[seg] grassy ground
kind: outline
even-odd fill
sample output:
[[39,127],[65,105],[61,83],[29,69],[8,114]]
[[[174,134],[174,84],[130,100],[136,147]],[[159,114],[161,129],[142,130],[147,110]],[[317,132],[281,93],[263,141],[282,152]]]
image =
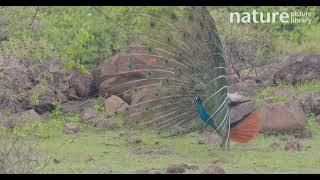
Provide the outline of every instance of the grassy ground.
[[[259,134],[257,138],[250,143],[245,145],[237,144],[231,144],[230,149],[226,152],[217,145],[213,144],[199,144],[199,139],[203,139],[203,134],[196,132],[180,136],[167,138],[145,130],[128,130],[122,127],[112,130],[107,131],[91,127],[80,123],[78,115],[74,114],[63,116],[62,116],[59,111],[52,113],[48,123],[38,124],[29,127],[28,131],[37,136],[32,139],[38,142],[35,148],[48,155],[50,162],[45,168],[36,172],[39,173],[130,173],[159,171],[165,173],[167,167],[172,164],[178,164],[185,163],[191,165],[196,165],[200,168],[194,170],[186,169],[186,173],[201,173],[216,160],[220,161],[217,165],[221,167],[228,173],[320,173],[320,158],[319,154],[320,144],[320,137],[319,128],[314,115],[309,115],[308,125],[307,129],[312,132],[312,137],[304,139],[296,139],[291,135],[269,135]],[[318,83],[300,85],[297,87],[291,87],[282,85],[274,88],[291,88],[297,93],[308,91],[320,92]],[[285,151],[283,147],[273,146],[277,144],[288,141],[285,139],[293,139],[302,143],[303,147],[301,151],[295,150]],[[79,123],[82,132],[70,135],[63,133],[63,124],[70,121]],[[262,100],[271,96],[273,88],[264,90],[258,95],[258,99]],[[135,136],[141,138],[143,142],[136,144],[128,143],[128,138]],[[17,130],[12,132],[19,135],[25,135],[22,130]]]
[[[232,144],[230,150],[226,152],[216,145],[210,144],[198,144],[198,139],[202,137],[197,133],[193,133],[178,137],[163,138],[150,132],[117,130],[105,132],[94,129],[90,129],[77,135],[65,135],[53,137],[41,141],[39,147],[52,158],[57,159],[61,163],[56,163],[52,162],[44,169],[39,173],[134,173],[139,171],[156,169],[164,173],[168,165],[185,163],[199,166],[199,170],[189,170],[185,173],[200,173],[215,160],[221,161],[218,165],[225,169],[226,173],[320,173],[320,157],[318,151],[320,147],[320,136],[317,132],[313,131],[313,138],[301,140],[305,147],[311,146],[311,148],[300,151],[285,151],[282,149],[275,149],[271,147],[272,144],[287,136],[269,136],[261,135],[251,143],[247,145]],[[142,138],[142,143],[138,144],[129,144],[126,137],[134,134]]]
[[[38,173],[129,173],[144,172],[150,170],[158,170],[164,173],[169,165],[185,163],[199,166],[198,170],[187,170],[186,173],[202,173],[215,160],[219,160],[218,165],[225,169],[226,173],[320,173],[320,158],[318,150],[320,149],[320,135],[317,131],[314,116],[309,116],[309,127],[313,134],[312,138],[298,140],[304,144],[303,151],[286,151],[280,148],[273,148],[271,145],[278,142],[285,138],[291,138],[293,137],[283,135],[273,136],[260,134],[257,139],[246,145],[232,144],[230,150],[226,152],[222,150],[219,146],[212,144],[198,144],[198,140],[203,137],[197,132],[177,137],[164,138],[151,132],[143,131],[134,131],[120,130],[106,131],[90,128],[76,135],[69,135],[63,134],[40,141],[39,148],[48,154],[51,158],[58,159],[59,163],[52,162],[44,169]],[[142,143],[136,144],[129,144],[127,140],[131,136],[136,136],[142,138]]]

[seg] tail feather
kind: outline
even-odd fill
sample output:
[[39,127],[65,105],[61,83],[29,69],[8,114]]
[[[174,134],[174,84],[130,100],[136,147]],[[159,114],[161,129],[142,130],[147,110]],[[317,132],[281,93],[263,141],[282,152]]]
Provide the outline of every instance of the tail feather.
[[230,139],[236,142],[243,143],[247,143],[251,140],[254,139],[259,132],[261,127],[261,114],[257,112],[253,112],[248,116],[241,122],[232,128],[230,130]]

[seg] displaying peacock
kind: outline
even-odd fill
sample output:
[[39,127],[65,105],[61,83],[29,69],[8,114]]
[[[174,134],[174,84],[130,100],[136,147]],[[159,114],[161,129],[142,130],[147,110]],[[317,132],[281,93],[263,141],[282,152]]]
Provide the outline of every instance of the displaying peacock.
[[[117,65],[117,69],[110,66],[104,75],[102,71],[96,71],[96,76],[100,77],[97,83],[100,87],[100,94],[107,96],[114,95],[127,99],[129,106],[122,109],[126,121],[131,123],[161,131],[175,126],[184,127],[192,127],[193,123],[201,122],[205,126],[211,127],[212,131],[220,135],[223,140],[221,144],[225,145],[229,144],[229,139],[242,143],[246,143],[255,137],[259,131],[260,121],[260,115],[255,110],[253,101],[243,99],[238,94],[228,94],[226,63],[224,59],[222,45],[213,19],[206,7],[162,7],[161,12],[157,13],[142,11],[131,11],[123,14],[125,21],[117,21],[108,17],[108,14],[96,8],[101,13],[114,25],[114,35],[119,43],[119,51],[117,55],[117,60],[110,62]],[[103,84],[108,84],[108,88],[101,88]],[[140,93],[140,98],[131,98]]]

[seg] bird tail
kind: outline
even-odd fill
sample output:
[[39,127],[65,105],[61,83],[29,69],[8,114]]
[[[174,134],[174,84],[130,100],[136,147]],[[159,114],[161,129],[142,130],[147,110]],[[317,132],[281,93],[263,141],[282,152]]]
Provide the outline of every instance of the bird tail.
[[257,112],[253,112],[243,120],[236,125],[230,129],[230,139],[236,142],[241,143],[247,143],[251,140],[254,139],[259,132],[261,127],[261,114]]

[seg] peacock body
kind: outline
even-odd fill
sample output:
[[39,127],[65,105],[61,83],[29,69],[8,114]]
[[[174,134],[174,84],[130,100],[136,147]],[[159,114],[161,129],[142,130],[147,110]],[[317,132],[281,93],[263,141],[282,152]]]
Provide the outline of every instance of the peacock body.
[[[223,144],[228,141],[231,134],[230,130],[236,122],[240,122],[254,111],[254,107],[251,102],[247,105],[249,101],[242,102],[237,100],[233,106],[228,93],[226,64],[224,59],[222,44],[213,19],[206,7],[164,7],[159,15],[148,12],[135,11],[125,13],[125,22],[116,22],[105,15],[113,23],[120,47],[115,59],[110,62],[117,65],[115,69],[109,66],[107,71],[98,71],[97,73],[100,78],[98,82],[100,86],[107,83],[108,88],[100,88],[100,93],[107,96],[112,94],[126,99],[129,104],[123,111],[126,121],[140,126],[152,128],[160,132],[174,126],[189,127],[196,122],[201,122],[205,126],[209,126],[224,139]],[[134,24],[137,29],[129,28],[129,24]],[[251,123],[255,124],[256,118]],[[139,98],[129,98],[134,96]]]

